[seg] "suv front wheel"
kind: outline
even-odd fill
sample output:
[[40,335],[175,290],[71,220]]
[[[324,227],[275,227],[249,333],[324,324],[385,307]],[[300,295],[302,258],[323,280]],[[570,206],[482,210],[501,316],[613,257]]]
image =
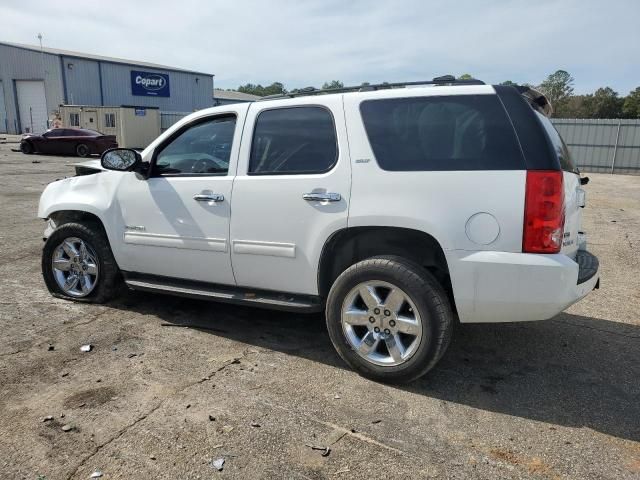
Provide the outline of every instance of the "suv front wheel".
[[354,369],[363,376],[379,381],[397,383],[409,382],[427,373],[443,355],[450,341],[453,325],[453,316],[447,295],[441,286],[429,272],[417,264],[399,257],[376,257],[356,263],[342,273],[333,284],[327,300],[326,319],[329,333],[333,344],[341,357]]
[[42,256],[42,271],[45,284],[53,295],[62,298],[84,302],[95,303],[104,303],[116,295],[120,282],[120,274],[105,234],[98,224],[90,222],[86,224],[72,223],[63,224],[50,235],[44,246]]

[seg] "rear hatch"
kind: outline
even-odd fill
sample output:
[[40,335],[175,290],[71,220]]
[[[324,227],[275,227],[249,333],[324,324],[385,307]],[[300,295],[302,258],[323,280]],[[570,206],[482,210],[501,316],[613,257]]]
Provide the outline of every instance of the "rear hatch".
[[572,160],[567,147],[560,135],[547,117],[536,111],[537,114],[558,157],[563,172],[565,217],[561,253],[562,253],[574,259],[579,248],[582,219],[582,211],[585,205],[585,192],[581,185],[580,175],[579,171]]

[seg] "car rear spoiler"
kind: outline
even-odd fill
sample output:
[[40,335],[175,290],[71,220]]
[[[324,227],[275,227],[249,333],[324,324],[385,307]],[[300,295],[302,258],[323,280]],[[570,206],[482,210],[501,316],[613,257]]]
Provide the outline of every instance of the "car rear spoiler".
[[553,112],[553,108],[547,97],[541,92],[529,86],[516,86],[515,88],[519,91],[521,95],[525,98],[532,107],[541,113],[550,118]]

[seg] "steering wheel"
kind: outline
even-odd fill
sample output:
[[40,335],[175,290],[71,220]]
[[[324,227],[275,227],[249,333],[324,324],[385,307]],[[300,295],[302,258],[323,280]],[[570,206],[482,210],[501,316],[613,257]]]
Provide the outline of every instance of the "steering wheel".
[[220,168],[217,163],[210,159],[206,158],[200,158],[202,159],[195,160],[191,168],[191,173],[208,173],[211,169],[216,170]]

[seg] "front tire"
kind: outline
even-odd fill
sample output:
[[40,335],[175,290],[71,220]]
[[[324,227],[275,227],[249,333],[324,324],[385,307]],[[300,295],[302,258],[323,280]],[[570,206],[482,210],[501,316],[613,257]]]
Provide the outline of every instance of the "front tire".
[[85,144],[78,144],[76,147],[76,153],[78,157],[85,158],[90,155],[90,150],[88,146]]
[[42,272],[45,283],[51,294],[57,297],[81,302],[96,303],[103,303],[111,299],[116,295],[121,281],[120,273],[103,230],[97,223],[68,223],[62,225],[51,234],[45,243],[42,255]]
[[30,142],[24,141],[20,143],[20,150],[21,150],[23,154],[27,154],[28,155],[33,153],[34,151],[33,145]]
[[399,257],[375,257],[354,264],[342,273],[333,284],[327,300],[326,319],[330,338],[339,355],[358,373],[373,380],[392,383],[407,383],[427,373],[443,355],[450,341],[453,327],[453,316],[447,295],[442,287],[432,275],[418,264]]

